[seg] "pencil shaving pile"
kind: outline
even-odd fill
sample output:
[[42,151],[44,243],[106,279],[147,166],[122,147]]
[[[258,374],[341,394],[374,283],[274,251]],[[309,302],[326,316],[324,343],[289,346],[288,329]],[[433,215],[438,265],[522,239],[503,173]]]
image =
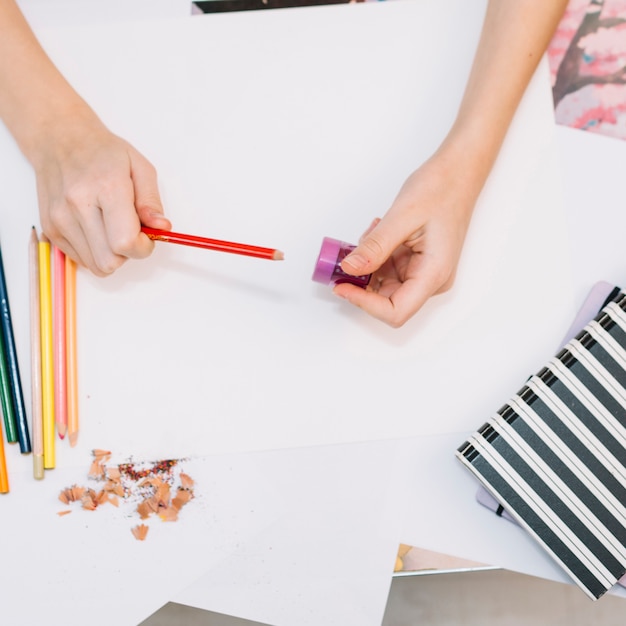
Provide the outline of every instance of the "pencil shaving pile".
[[[138,465],[130,462],[108,467],[107,463],[111,457],[110,451],[96,449],[92,451],[93,460],[87,478],[103,484],[99,489],[74,485],[61,491],[59,498],[66,505],[78,502],[83,509],[93,511],[107,503],[119,507],[121,501],[136,503],[134,511],[144,521],[154,515],[167,522],[176,521],[183,506],[193,498],[194,480],[179,469],[179,460],[163,460],[155,463]],[[143,522],[130,529],[135,538],[142,541],[146,538],[149,527]],[[57,513],[61,515],[69,514],[71,510],[67,509]]]

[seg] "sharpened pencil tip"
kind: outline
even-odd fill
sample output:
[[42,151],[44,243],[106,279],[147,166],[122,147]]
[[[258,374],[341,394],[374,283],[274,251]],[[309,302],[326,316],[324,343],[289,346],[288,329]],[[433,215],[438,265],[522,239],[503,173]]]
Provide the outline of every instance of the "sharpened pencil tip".
[[69,442],[71,447],[73,447],[77,444],[78,438],[78,433],[76,432],[69,434]]
[[273,254],[273,260],[284,260],[284,254],[283,252],[279,250],[275,250]]

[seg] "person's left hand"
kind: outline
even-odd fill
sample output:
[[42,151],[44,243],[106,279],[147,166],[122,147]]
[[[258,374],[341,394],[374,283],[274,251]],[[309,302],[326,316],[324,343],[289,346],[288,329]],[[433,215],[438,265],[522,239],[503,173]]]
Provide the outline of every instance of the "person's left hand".
[[456,170],[441,156],[435,155],[408,178],[394,202],[383,218],[375,220],[362,237],[356,249],[342,261],[342,270],[351,275],[373,274],[369,285],[366,290],[344,282],[334,287],[335,294],[393,327],[400,327],[416,313],[430,297],[448,290],[453,284],[461,252],[480,184]]

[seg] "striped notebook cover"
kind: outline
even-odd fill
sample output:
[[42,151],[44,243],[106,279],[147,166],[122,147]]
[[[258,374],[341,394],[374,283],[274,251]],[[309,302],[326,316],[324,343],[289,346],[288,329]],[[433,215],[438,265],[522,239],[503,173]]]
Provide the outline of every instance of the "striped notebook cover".
[[626,294],[620,291],[580,333],[574,338],[539,372],[530,378],[517,394],[457,450],[457,456],[504,507],[546,550],[592,599],[599,598],[626,573]]

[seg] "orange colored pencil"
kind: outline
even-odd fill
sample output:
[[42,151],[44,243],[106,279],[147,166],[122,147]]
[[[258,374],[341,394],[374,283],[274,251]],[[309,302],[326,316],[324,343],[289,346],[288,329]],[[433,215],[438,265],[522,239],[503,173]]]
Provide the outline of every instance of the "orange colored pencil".
[[0,432],[0,493],[9,493],[9,485],[8,476],[4,446],[4,443]]
[[67,387],[66,364],[66,315],[65,292],[65,254],[56,246],[52,246],[53,262],[53,334],[54,356],[54,386],[55,416],[57,431],[60,438],[64,440],[67,430]]
[[152,240],[178,244],[212,250],[272,260],[284,260],[284,255],[282,251],[275,249],[213,239],[151,228],[142,226],[141,230],[145,234]]
[[67,402],[67,420],[69,441],[71,446],[75,446],[78,438],[79,424],[78,401],[77,359],[76,324],[76,264],[72,259],[65,257],[65,301],[66,309],[65,313],[66,328]]

